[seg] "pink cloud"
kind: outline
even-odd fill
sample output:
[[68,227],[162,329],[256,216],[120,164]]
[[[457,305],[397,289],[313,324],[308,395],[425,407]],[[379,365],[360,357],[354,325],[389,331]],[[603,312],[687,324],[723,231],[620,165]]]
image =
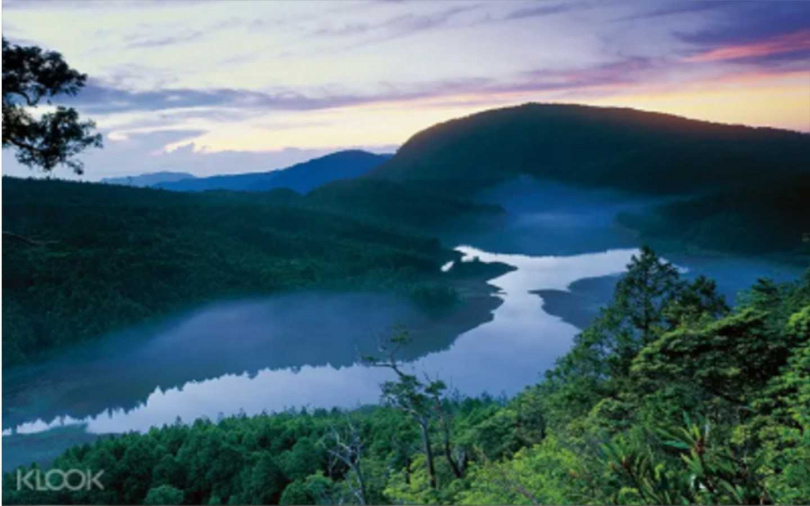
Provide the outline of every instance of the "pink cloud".
[[707,51],[685,59],[690,62],[704,62],[730,60],[759,57],[810,50],[810,28],[772,38],[768,40],[744,44],[734,45],[719,48]]

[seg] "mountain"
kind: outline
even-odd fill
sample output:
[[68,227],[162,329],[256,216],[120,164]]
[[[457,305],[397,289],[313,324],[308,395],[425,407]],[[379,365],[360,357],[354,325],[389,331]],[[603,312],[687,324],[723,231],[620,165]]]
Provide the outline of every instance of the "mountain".
[[193,179],[195,176],[190,173],[164,171],[160,172],[150,173],[133,176],[109,178],[102,178],[101,183],[141,187],[146,187],[158,184],[165,183],[174,182],[187,179]]
[[306,193],[315,188],[333,181],[358,177],[376,168],[388,160],[392,155],[381,155],[358,150],[347,150],[338,152],[295,165],[285,169],[266,172],[223,175],[156,184],[156,187],[177,191],[231,190],[236,191],[265,191],[278,188],[288,188],[300,193]]
[[[620,216],[620,222],[640,233],[642,240],[669,244],[678,249],[696,248],[746,254],[779,254],[789,262],[806,263],[810,256],[810,205],[810,135],[783,130],[711,123],[658,113],[619,108],[603,108],[575,105],[526,104],[521,106],[488,111],[441,123],[413,135],[390,160],[360,179],[324,185],[310,196],[321,204],[351,214],[361,208],[366,215],[379,215],[394,219],[407,213],[401,208],[418,201],[418,224],[422,227],[441,215],[445,200],[453,199],[453,208],[462,209],[464,200],[472,205],[480,190],[526,175],[545,181],[659,197],[672,197],[637,214]],[[464,213],[477,212],[486,210],[467,206]]]
[[717,124],[669,115],[621,108],[606,108],[572,105],[528,104],[520,106],[488,111],[438,124],[416,134],[406,142],[391,161],[372,172],[369,176],[396,181],[426,182],[434,189],[442,187],[454,191],[473,191],[524,174],[584,186],[608,188],[648,194],[683,194],[718,187],[748,187],[764,182],[787,181],[797,176],[810,177],[810,135],[781,130]]

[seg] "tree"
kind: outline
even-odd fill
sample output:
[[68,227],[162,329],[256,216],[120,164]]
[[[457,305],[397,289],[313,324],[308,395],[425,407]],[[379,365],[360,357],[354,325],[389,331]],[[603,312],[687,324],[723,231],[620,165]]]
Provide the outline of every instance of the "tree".
[[[627,427],[633,417],[638,414],[637,403],[629,394],[637,395],[639,382],[647,386],[650,382],[631,371],[633,362],[642,350],[652,345],[661,336],[681,326],[696,326],[727,314],[728,307],[712,281],[700,276],[691,282],[682,280],[676,267],[656,255],[650,248],[645,246],[639,255],[634,255],[627,267],[627,271],[618,281],[611,301],[594,321],[575,338],[575,344],[571,351],[559,359],[557,365],[546,373],[546,380],[538,387],[545,421],[553,427],[568,427],[570,422],[588,416],[598,429],[620,430]],[[581,433],[583,425],[569,425]]]
[[[383,399],[385,403],[409,415],[417,424],[420,430],[431,488],[435,489],[438,487],[435,468],[434,456],[429,433],[431,418],[431,400],[426,391],[425,385],[414,375],[403,372],[396,358],[397,351],[409,341],[407,333],[401,332],[391,339],[392,348],[388,355],[387,360],[380,360],[373,357],[367,357],[365,361],[371,365],[388,368],[396,373],[398,380],[384,382],[381,386]],[[385,347],[381,347],[382,352]]]
[[[427,378],[427,382],[423,383],[416,376],[403,371],[395,355],[400,348],[410,342],[406,332],[402,331],[390,340],[392,346],[385,361],[370,356],[365,359],[367,363],[374,366],[389,368],[397,374],[397,381],[387,381],[381,385],[383,398],[386,403],[409,415],[416,423],[420,430],[431,487],[435,490],[438,486],[436,475],[433,450],[431,445],[430,430],[432,420],[438,419],[443,439],[443,453],[456,478],[463,478],[465,456],[454,457],[450,439],[450,429],[448,415],[445,411],[442,400],[442,394],[447,388],[444,382]],[[381,351],[385,351],[385,347],[381,347]]]
[[746,309],[738,313],[698,328],[680,328],[666,334],[640,352],[633,364],[632,371],[657,386],[657,390],[681,384],[694,393],[701,392],[712,397],[716,397],[747,410],[754,393],[760,391],[787,361],[791,344],[767,327],[765,314],[756,310]]
[[16,149],[16,157],[19,162],[29,167],[37,167],[49,174],[57,165],[65,165],[78,174],[83,174],[83,163],[74,157],[88,147],[102,147],[102,135],[93,132],[96,124],[92,121],[81,121],[75,109],[61,106],[36,118],[31,111],[37,107],[43,99],[50,105],[52,98],[58,95],[75,96],[85,85],[87,76],[69,67],[60,54],[52,51],[44,51],[35,45],[27,47],[11,44],[3,37],[2,42],[3,77],[2,82],[2,122],[3,128],[2,147]]
[[643,246],[640,256],[633,256],[627,267],[627,272],[617,284],[615,292],[613,305],[621,314],[623,319],[631,326],[636,342],[632,348],[650,343],[662,321],[664,312],[679,284],[679,275],[677,270],[672,264],[661,259],[648,247]]
[[347,417],[345,430],[339,430],[335,425],[330,426],[330,431],[324,438],[321,443],[332,458],[344,464],[354,475],[355,481],[347,477],[346,483],[359,504],[368,504],[367,495],[367,485],[361,465],[364,451],[364,443],[361,433],[354,425],[349,417]]
[[715,318],[728,313],[728,308],[722,296],[717,293],[716,284],[700,275],[692,284],[682,280],[676,267],[660,257],[645,245],[638,256],[634,255],[627,267],[627,271],[617,283],[611,303],[605,308],[599,318],[577,338],[577,343],[572,358],[589,350],[595,359],[603,368],[606,364],[614,373],[623,376],[627,374],[633,359],[641,349],[655,341],[659,336],[683,323],[696,321],[705,316]]
[[726,315],[730,310],[725,300],[717,291],[716,282],[700,275],[691,283],[684,283],[664,310],[664,316],[669,328],[675,328],[682,324],[694,323],[706,316],[716,318]]
[[151,505],[171,505],[182,504],[183,502],[184,495],[182,491],[169,485],[162,485],[158,487],[150,489],[144,500],[144,504]]

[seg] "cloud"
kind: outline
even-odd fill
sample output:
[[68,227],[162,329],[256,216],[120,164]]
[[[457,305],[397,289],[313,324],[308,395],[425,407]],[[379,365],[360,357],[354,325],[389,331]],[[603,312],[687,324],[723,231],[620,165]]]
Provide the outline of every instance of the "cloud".
[[738,2],[731,0],[718,0],[706,1],[689,0],[685,1],[676,1],[662,7],[656,7],[661,3],[650,3],[656,6],[653,10],[636,13],[613,20],[615,21],[644,20],[652,18],[664,17],[696,13],[724,8]]
[[367,23],[345,23],[345,24],[337,26],[322,27],[312,32],[312,35],[319,36],[342,37],[360,35],[365,34],[375,29],[379,29],[379,27],[375,27]]
[[242,89],[163,89],[152,91],[132,91],[92,80],[77,96],[63,98],[67,105],[75,106],[88,114],[108,114],[151,111],[172,113],[176,117],[194,118],[233,119],[243,116],[257,115],[271,111],[311,111],[383,102],[415,100],[467,90],[479,89],[492,81],[485,78],[468,78],[463,79],[431,81],[400,86],[389,83],[379,83],[382,92],[358,93],[332,93],[327,90],[319,90],[318,95],[306,95],[291,90],[281,89],[274,92],[265,92]]
[[553,15],[569,11],[578,8],[577,4],[571,3],[563,4],[541,5],[536,7],[531,7],[515,10],[506,15],[503,19],[506,20],[514,20]]
[[360,22],[351,22],[336,26],[327,26],[319,28],[311,33],[312,36],[344,37],[369,35],[370,39],[363,41],[361,45],[365,45],[409,36],[421,32],[448,25],[458,15],[478,9],[479,5],[462,5],[436,12],[420,13],[409,12],[405,14],[397,15],[376,23]]
[[[146,7],[152,8],[173,7],[185,5],[204,4],[211,0],[119,0],[112,2],[109,0],[59,0],[59,8],[94,10],[99,8],[110,9],[140,9]],[[3,10],[12,9],[39,9],[46,10],[53,9],[55,0],[3,0]]]
[[216,107],[251,110],[261,109],[268,110],[308,110],[337,107],[362,102],[363,98],[359,96],[341,95],[329,96],[321,98],[305,96],[299,93],[284,90],[272,93],[241,89],[162,89],[151,91],[134,91],[110,86],[96,82],[88,85],[76,97],[70,97],[65,100],[68,104],[75,105],[90,113],[106,114],[120,112],[145,111],[164,111],[197,108],[212,108]]
[[795,32],[770,38],[765,40],[724,46],[702,52],[687,58],[686,61],[695,62],[711,62],[716,61],[765,59],[776,56],[782,58],[789,56],[806,60],[810,53],[810,29],[806,29]]
[[649,58],[632,57],[612,62],[578,69],[554,71],[539,70],[527,73],[529,79],[525,87],[538,90],[551,90],[584,88],[609,84],[632,83],[640,82],[644,77],[661,65]]
[[[573,1],[566,3],[534,5],[508,12],[504,15],[494,15],[489,12],[482,16],[469,18],[464,21],[456,21],[459,16],[491,6],[486,4],[472,4],[462,5],[436,12],[417,13],[411,12],[392,17],[378,23],[360,22],[349,22],[338,25],[323,26],[312,32],[313,36],[344,37],[351,37],[367,35],[373,36],[370,40],[364,41],[363,45],[399,38],[442,27],[469,27],[554,15],[582,8],[585,3]],[[380,0],[384,4],[403,3],[408,0]]]
[[[766,40],[807,29],[808,19],[810,19],[810,3],[801,1],[745,2],[717,3],[712,22],[694,33],[683,33],[679,35],[682,40],[707,48],[750,43]],[[713,6],[713,2],[705,2]]]
[[161,37],[148,37],[144,38],[140,37],[132,39],[126,44],[127,47],[132,48],[155,48],[172,45],[191,42],[201,40],[208,32],[201,30],[196,31],[190,31],[184,34]]
[[68,102],[90,116],[150,112],[155,114],[126,125],[119,125],[119,128],[152,128],[191,119],[204,119],[216,122],[230,122],[250,118],[261,118],[274,111],[313,111],[390,103],[403,103],[446,98],[475,95],[473,102],[481,101],[482,96],[521,92],[572,91],[609,85],[633,84],[648,80],[679,63],[645,57],[625,57],[606,63],[551,70],[540,68],[521,73],[505,81],[486,77],[474,77],[403,84],[378,82],[377,91],[365,93],[334,93],[320,89],[317,95],[306,95],[288,90],[264,92],[241,89],[167,89],[152,91],[133,91],[92,82],[78,96],[70,98]]

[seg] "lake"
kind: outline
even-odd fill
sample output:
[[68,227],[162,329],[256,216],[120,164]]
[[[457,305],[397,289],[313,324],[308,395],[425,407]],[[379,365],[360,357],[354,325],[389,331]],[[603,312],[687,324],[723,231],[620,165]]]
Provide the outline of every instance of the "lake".
[[[379,384],[393,376],[388,369],[364,367],[360,358],[377,352],[379,344],[401,326],[409,329],[414,340],[401,356],[412,371],[443,379],[453,390],[465,395],[513,395],[538,380],[570,346],[575,335],[609,298],[618,275],[638,250],[634,237],[614,224],[615,213],[642,203],[579,191],[566,196],[570,190],[555,187],[545,193],[531,187],[527,197],[514,188],[506,200],[495,191],[488,197],[506,207],[508,214],[498,230],[446,233],[443,241],[454,241],[464,261],[502,262],[516,269],[488,281],[497,290],[487,303],[477,305],[475,311],[438,317],[424,314],[404,298],[378,293],[303,292],[250,300],[224,301],[150,325],[119,332],[97,342],[75,347],[48,361],[4,371],[3,408],[3,470],[35,460],[45,463],[66,447],[105,434],[147,430],[154,426],[243,413],[249,415],[301,407],[350,408],[379,401]],[[786,280],[799,271],[752,259],[676,255],[671,258],[688,277],[703,273],[717,279],[722,292],[731,297],[763,275]]]

